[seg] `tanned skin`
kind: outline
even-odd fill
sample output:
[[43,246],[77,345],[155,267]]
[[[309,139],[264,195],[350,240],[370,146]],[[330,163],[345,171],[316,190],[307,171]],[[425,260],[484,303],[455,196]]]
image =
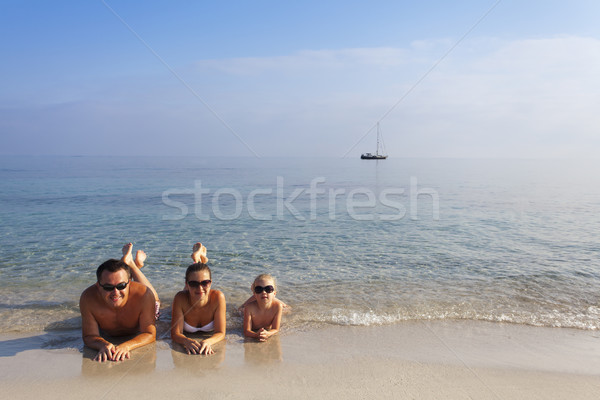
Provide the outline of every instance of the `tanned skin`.
[[[151,290],[144,284],[129,280],[128,274],[125,270],[121,269],[114,272],[103,271],[98,282],[86,289],[82,294],[80,300],[80,307],[82,318],[82,336],[85,345],[99,351],[94,360],[102,362],[107,361],[120,361],[130,358],[131,350],[154,342],[156,338],[155,315],[155,297]],[[131,339],[116,345],[103,338],[100,331],[113,337],[136,335]],[[103,290],[102,285],[117,285],[128,281],[127,287],[122,290],[114,289],[110,291]]]

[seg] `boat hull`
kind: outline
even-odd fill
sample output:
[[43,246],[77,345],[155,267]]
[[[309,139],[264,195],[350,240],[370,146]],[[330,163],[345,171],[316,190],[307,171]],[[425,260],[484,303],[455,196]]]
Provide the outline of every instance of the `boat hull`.
[[361,159],[368,160],[376,160],[387,159],[387,155],[375,155],[363,154],[362,156],[361,154]]

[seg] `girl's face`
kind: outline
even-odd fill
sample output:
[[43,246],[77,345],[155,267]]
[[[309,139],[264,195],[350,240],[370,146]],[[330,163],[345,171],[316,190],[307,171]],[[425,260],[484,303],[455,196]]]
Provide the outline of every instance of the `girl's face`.
[[190,274],[186,283],[185,287],[193,298],[202,298],[209,295],[211,284],[210,276],[208,271],[198,271]]
[[255,299],[258,301],[270,301],[274,298],[276,294],[275,285],[272,279],[259,279],[254,282],[253,290]]

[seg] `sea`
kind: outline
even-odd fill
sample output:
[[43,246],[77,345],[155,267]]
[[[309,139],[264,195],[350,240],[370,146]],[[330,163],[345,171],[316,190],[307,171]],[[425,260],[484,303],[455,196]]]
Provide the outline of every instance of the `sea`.
[[226,158],[200,156],[196,157],[70,157],[0,156],[0,333],[52,332],[54,340],[49,346],[60,346],[61,340],[79,340],[81,321],[78,304],[80,293],[95,282],[95,270],[104,260],[120,257],[123,244],[131,242],[149,255],[143,271],[157,289],[163,304],[158,336],[168,338],[171,299],[182,287],[193,244],[199,241],[207,247],[214,288],[223,291],[227,300],[228,336],[241,336],[242,319],[237,309],[251,295],[250,286],[257,274],[269,273],[277,279],[277,297],[292,307],[282,321],[283,333],[328,327],[385,325],[427,320],[469,320],[587,330],[600,330],[600,162],[587,160],[464,159],[413,159],[361,160],[357,158]]

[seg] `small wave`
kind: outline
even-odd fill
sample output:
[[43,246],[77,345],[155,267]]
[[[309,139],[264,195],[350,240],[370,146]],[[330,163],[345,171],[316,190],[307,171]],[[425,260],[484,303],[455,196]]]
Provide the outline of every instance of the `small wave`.
[[367,312],[347,311],[340,309],[334,309],[330,317],[330,322],[340,325],[347,325],[362,326],[391,324],[399,321],[398,316],[388,315],[384,314],[380,315],[371,310]]
[[592,315],[599,316],[600,316],[600,307],[591,306],[587,308],[587,313]]
[[505,313],[487,313],[447,311],[381,313],[371,310],[366,311],[348,310],[338,308],[319,315],[315,315],[311,318],[314,322],[346,326],[368,326],[387,325],[410,321],[445,320],[468,320],[518,324],[542,327],[565,328],[571,328],[596,331],[600,329],[600,321],[597,317],[600,313],[600,308],[590,307],[587,314],[566,315],[557,312],[537,315],[525,312]]

